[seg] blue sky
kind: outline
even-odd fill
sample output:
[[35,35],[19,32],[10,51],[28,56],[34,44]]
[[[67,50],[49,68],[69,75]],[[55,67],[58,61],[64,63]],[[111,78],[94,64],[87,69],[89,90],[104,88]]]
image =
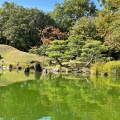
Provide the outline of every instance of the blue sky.
[[[45,12],[52,11],[53,10],[55,6],[55,2],[57,2],[61,3],[65,0],[0,0],[0,8],[1,6],[5,1],[9,2],[13,2],[19,5],[30,8],[32,7],[33,8],[37,7],[39,9],[44,11]],[[99,6],[97,0],[93,0],[97,6],[98,9]]]
[[13,2],[19,5],[30,8],[32,7],[33,8],[37,7],[37,8],[46,12],[46,11],[50,11],[54,9],[55,5],[55,1],[60,3],[64,1],[65,0],[0,0],[0,8],[5,1],[9,2]]

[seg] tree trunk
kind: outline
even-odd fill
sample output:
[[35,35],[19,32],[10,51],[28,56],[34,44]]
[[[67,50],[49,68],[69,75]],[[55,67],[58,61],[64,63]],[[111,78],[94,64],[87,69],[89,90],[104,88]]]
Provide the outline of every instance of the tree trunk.
[[85,66],[86,67],[88,67],[89,64],[90,66],[90,64],[94,58],[94,54],[93,54],[90,60],[90,62],[89,60]]
[[55,59],[62,68],[63,65],[62,64],[56,56]]

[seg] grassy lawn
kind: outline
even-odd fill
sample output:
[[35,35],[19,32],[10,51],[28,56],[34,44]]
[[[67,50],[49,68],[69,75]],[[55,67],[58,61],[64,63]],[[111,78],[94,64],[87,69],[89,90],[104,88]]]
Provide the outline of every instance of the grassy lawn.
[[20,66],[24,66],[29,64],[31,60],[32,61],[33,60],[34,61],[38,61],[42,63],[43,63],[44,59],[44,57],[36,55],[37,54],[30,54],[26,52],[19,51],[19,50],[7,45],[0,44],[0,55],[4,58],[0,60],[0,66],[3,60],[4,61],[4,65],[8,65],[11,64],[16,65],[19,61]]

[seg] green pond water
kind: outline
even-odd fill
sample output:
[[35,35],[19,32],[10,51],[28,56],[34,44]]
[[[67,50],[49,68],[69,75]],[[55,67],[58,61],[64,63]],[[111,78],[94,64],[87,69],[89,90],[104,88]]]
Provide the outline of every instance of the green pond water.
[[77,74],[55,74],[51,73],[47,74],[33,73],[35,72],[25,75],[22,70],[18,72],[14,71],[11,72],[7,71],[0,71],[0,120],[120,120],[120,77],[104,77],[88,76]]

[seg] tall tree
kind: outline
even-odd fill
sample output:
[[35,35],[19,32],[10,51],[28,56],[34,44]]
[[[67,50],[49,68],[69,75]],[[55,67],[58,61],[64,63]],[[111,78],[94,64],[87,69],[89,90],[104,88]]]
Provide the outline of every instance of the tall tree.
[[98,12],[98,17],[96,19],[96,24],[98,32],[99,39],[100,37],[102,41],[103,39],[104,44],[107,45],[108,45],[109,49],[109,55],[110,53],[112,58],[113,57],[115,59],[119,59],[120,57],[120,48],[119,50],[120,46],[120,42],[119,38],[120,34],[119,35],[120,30],[119,26],[120,22],[119,23],[120,15],[120,0],[98,0],[100,1],[102,6],[103,6],[103,9]]
[[101,4],[103,7],[103,9],[98,11],[98,17],[96,19],[96,25],[99,32],[99,36],[103,39],[104,39],[104,37],[108,31],[109,28],[111,23],[115,20],[116,20],[119,15],[120,5],[120,0],[98,0]]
[[81,17],[75,24],[75,26],[74,24],[70,31],[70,34],[73,35],[82,35],[86,37],[86,38],[90,38],[95,39],[97,30],[96,29],[95,21],[94,17]]
[[3,32],[2,32],[4,37],[9,41],[9,44],[19,49],[24,51],[28,51],[31,45],[32,46],[38,46],[42,43],[39,34],[39,29],[43,29],[46,26],[53,23],[53,20],[47,15],[43,12],[35,8],[28,9],[21,6],[16,5],[15,3],[11,3],[5,2],[2,7],[1,9],[2,11],[0,14],[1,16],[0,23],[2,26],[1,28]]
[[83,16],[94,15],[96,11],[96,8],[93,2],[90,2],[90,0],[63,0],[65,1],[61,4],[57,3],[53,12],[51,12],[51,16],[55,19],[58,24],[59,28],[60,28],[64,31],[70,30],[69,29],[75,22],[76,21],[81,17]]
[[120,12],[116,18],[116,20],[112,21],[109,27],[108,31],[105,36],[104,40],[105,42],[103,43],[109,47],[109,50],[112,58],[113,57],[115,59],[120,59]]
[[103,5],[105,9],[106,8],[113,12],[117,11],[119,8],[120,4],[120,0],[98,0],[100,3],[102,7]]

